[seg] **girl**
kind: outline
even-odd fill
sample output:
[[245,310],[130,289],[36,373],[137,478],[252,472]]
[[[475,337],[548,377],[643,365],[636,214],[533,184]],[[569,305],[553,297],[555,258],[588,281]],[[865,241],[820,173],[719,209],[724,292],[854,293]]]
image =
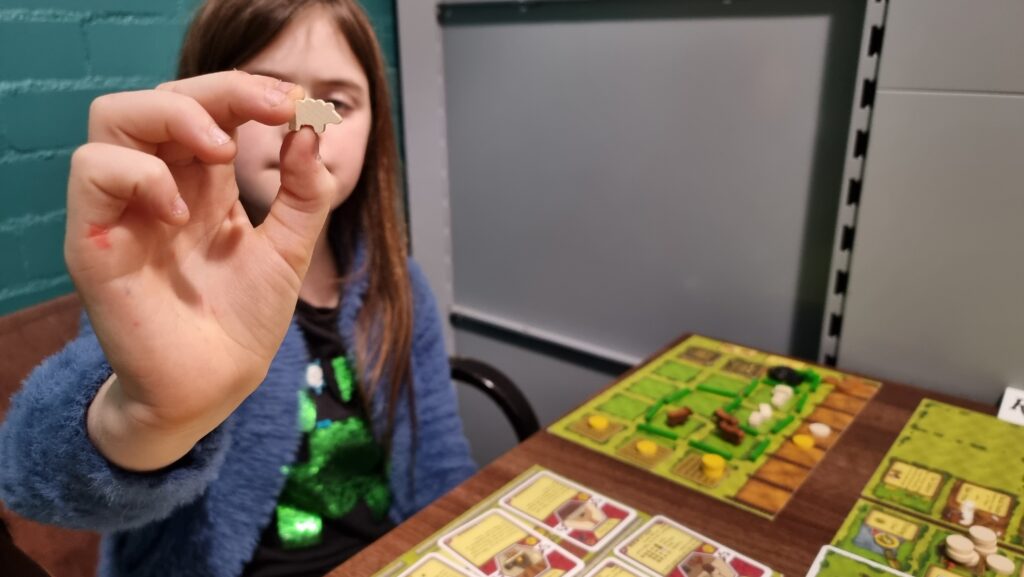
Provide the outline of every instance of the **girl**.
[[[108,577],[321,575],[470,475],[474,470],[456,411],[438,314],[422,273],[407,259],[403,226],[397,208],[397,159],[382,60],[371,26],[355,0],[211,0],[198,11],[184,42],[177,81],[146,91],[103,96],[90,109],[89,140],[71,159],[65,251],[68,268],[86,308],[80,336],[34,371],[14,401],[0,432],[0,499],[18,513],[47,522],[104,532],[100,574]],[[284,126],[303,94],[333,102],[345,120],[318,137],[308,128],[289,134]]]

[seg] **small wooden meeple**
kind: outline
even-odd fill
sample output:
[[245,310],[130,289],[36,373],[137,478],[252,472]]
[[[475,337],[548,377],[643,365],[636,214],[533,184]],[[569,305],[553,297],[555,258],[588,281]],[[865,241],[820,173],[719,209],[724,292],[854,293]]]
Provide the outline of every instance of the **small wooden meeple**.
[[297,131],[303,126],[310,126],[317,134],[322,134],[328,124],[340,124],[343,119],[335,110],[334,105],[321,99],[314,99],[306,98],[295,102],[296,110],[295,115],[289,123],[289,131]]

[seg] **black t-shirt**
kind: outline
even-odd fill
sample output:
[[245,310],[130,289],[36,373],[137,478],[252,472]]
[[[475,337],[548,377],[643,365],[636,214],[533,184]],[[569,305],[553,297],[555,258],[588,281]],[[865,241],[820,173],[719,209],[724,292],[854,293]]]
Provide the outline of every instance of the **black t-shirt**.
[[260,543],[241,577],[321,577],[391,529],[387,514],[390,501],[383,451],[374,439],[352,371],[345,357],[345,346],[337,330],[339,309],[314,307],[300,300],[295,311],[312,359],[306,371],[306,388],[300,392],[300,425],[305,433],[294,464],[286,468],[288,479],[273,516],[262,534]]

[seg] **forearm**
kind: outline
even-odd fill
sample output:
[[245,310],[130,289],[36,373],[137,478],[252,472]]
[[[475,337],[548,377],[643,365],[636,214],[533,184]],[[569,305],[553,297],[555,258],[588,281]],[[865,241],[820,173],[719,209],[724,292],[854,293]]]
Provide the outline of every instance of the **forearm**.
[[89,409],[111,372],[95,336],[88,332],[35,369],[15,396],[0,428],[0,499],[6,507],[25,517],[52,524],[98,531],[119,531],[164,518],[173,510],[199,497],[217,475],[231,442],[230,422],[224,423],[196,443],[183,457],[157,472],[139,473],[122,468],[100,452],[87,429]]
[[158,470],[174,463],[187,454],[197,442],[217,426],[218,422],[207,427],[204,423],[198,422],[186,427],[157,429],[147,425],[136,414],[140,409],[127,400],[115,373],[102,385],[88,410],[87,423],[89,437],[100,453],[114,464],[128,471],[145,472]]

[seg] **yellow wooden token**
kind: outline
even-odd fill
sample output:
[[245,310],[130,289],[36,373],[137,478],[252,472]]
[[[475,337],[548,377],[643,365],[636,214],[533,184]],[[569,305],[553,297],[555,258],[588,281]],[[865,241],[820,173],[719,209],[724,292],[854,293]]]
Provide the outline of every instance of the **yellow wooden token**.
[[608,418],[602,415],[590,415],[587,419],[587,423],[589,427],[597,431],[605,431],[609,426],[609,422]]
[[725,470],[712,470],[706,469],[702,472],[706,478],[710,480],[716,481],[720,479],[724,476]]
[[636,450],[643,456],[650,457],[657,455],[658,447],[655,442],[648,440],[641,440],[636,443]]
[[792,440],[797,447],[804,450],[809,450],[813,448],[815,444],[815,442],[812,436],[804,434],[798,434],[793,436]]
[[701,461],[704,471],[706,474],[710,471],[724,471],[726,463],[725,459],[720,455],[708,453],[702,456]]

